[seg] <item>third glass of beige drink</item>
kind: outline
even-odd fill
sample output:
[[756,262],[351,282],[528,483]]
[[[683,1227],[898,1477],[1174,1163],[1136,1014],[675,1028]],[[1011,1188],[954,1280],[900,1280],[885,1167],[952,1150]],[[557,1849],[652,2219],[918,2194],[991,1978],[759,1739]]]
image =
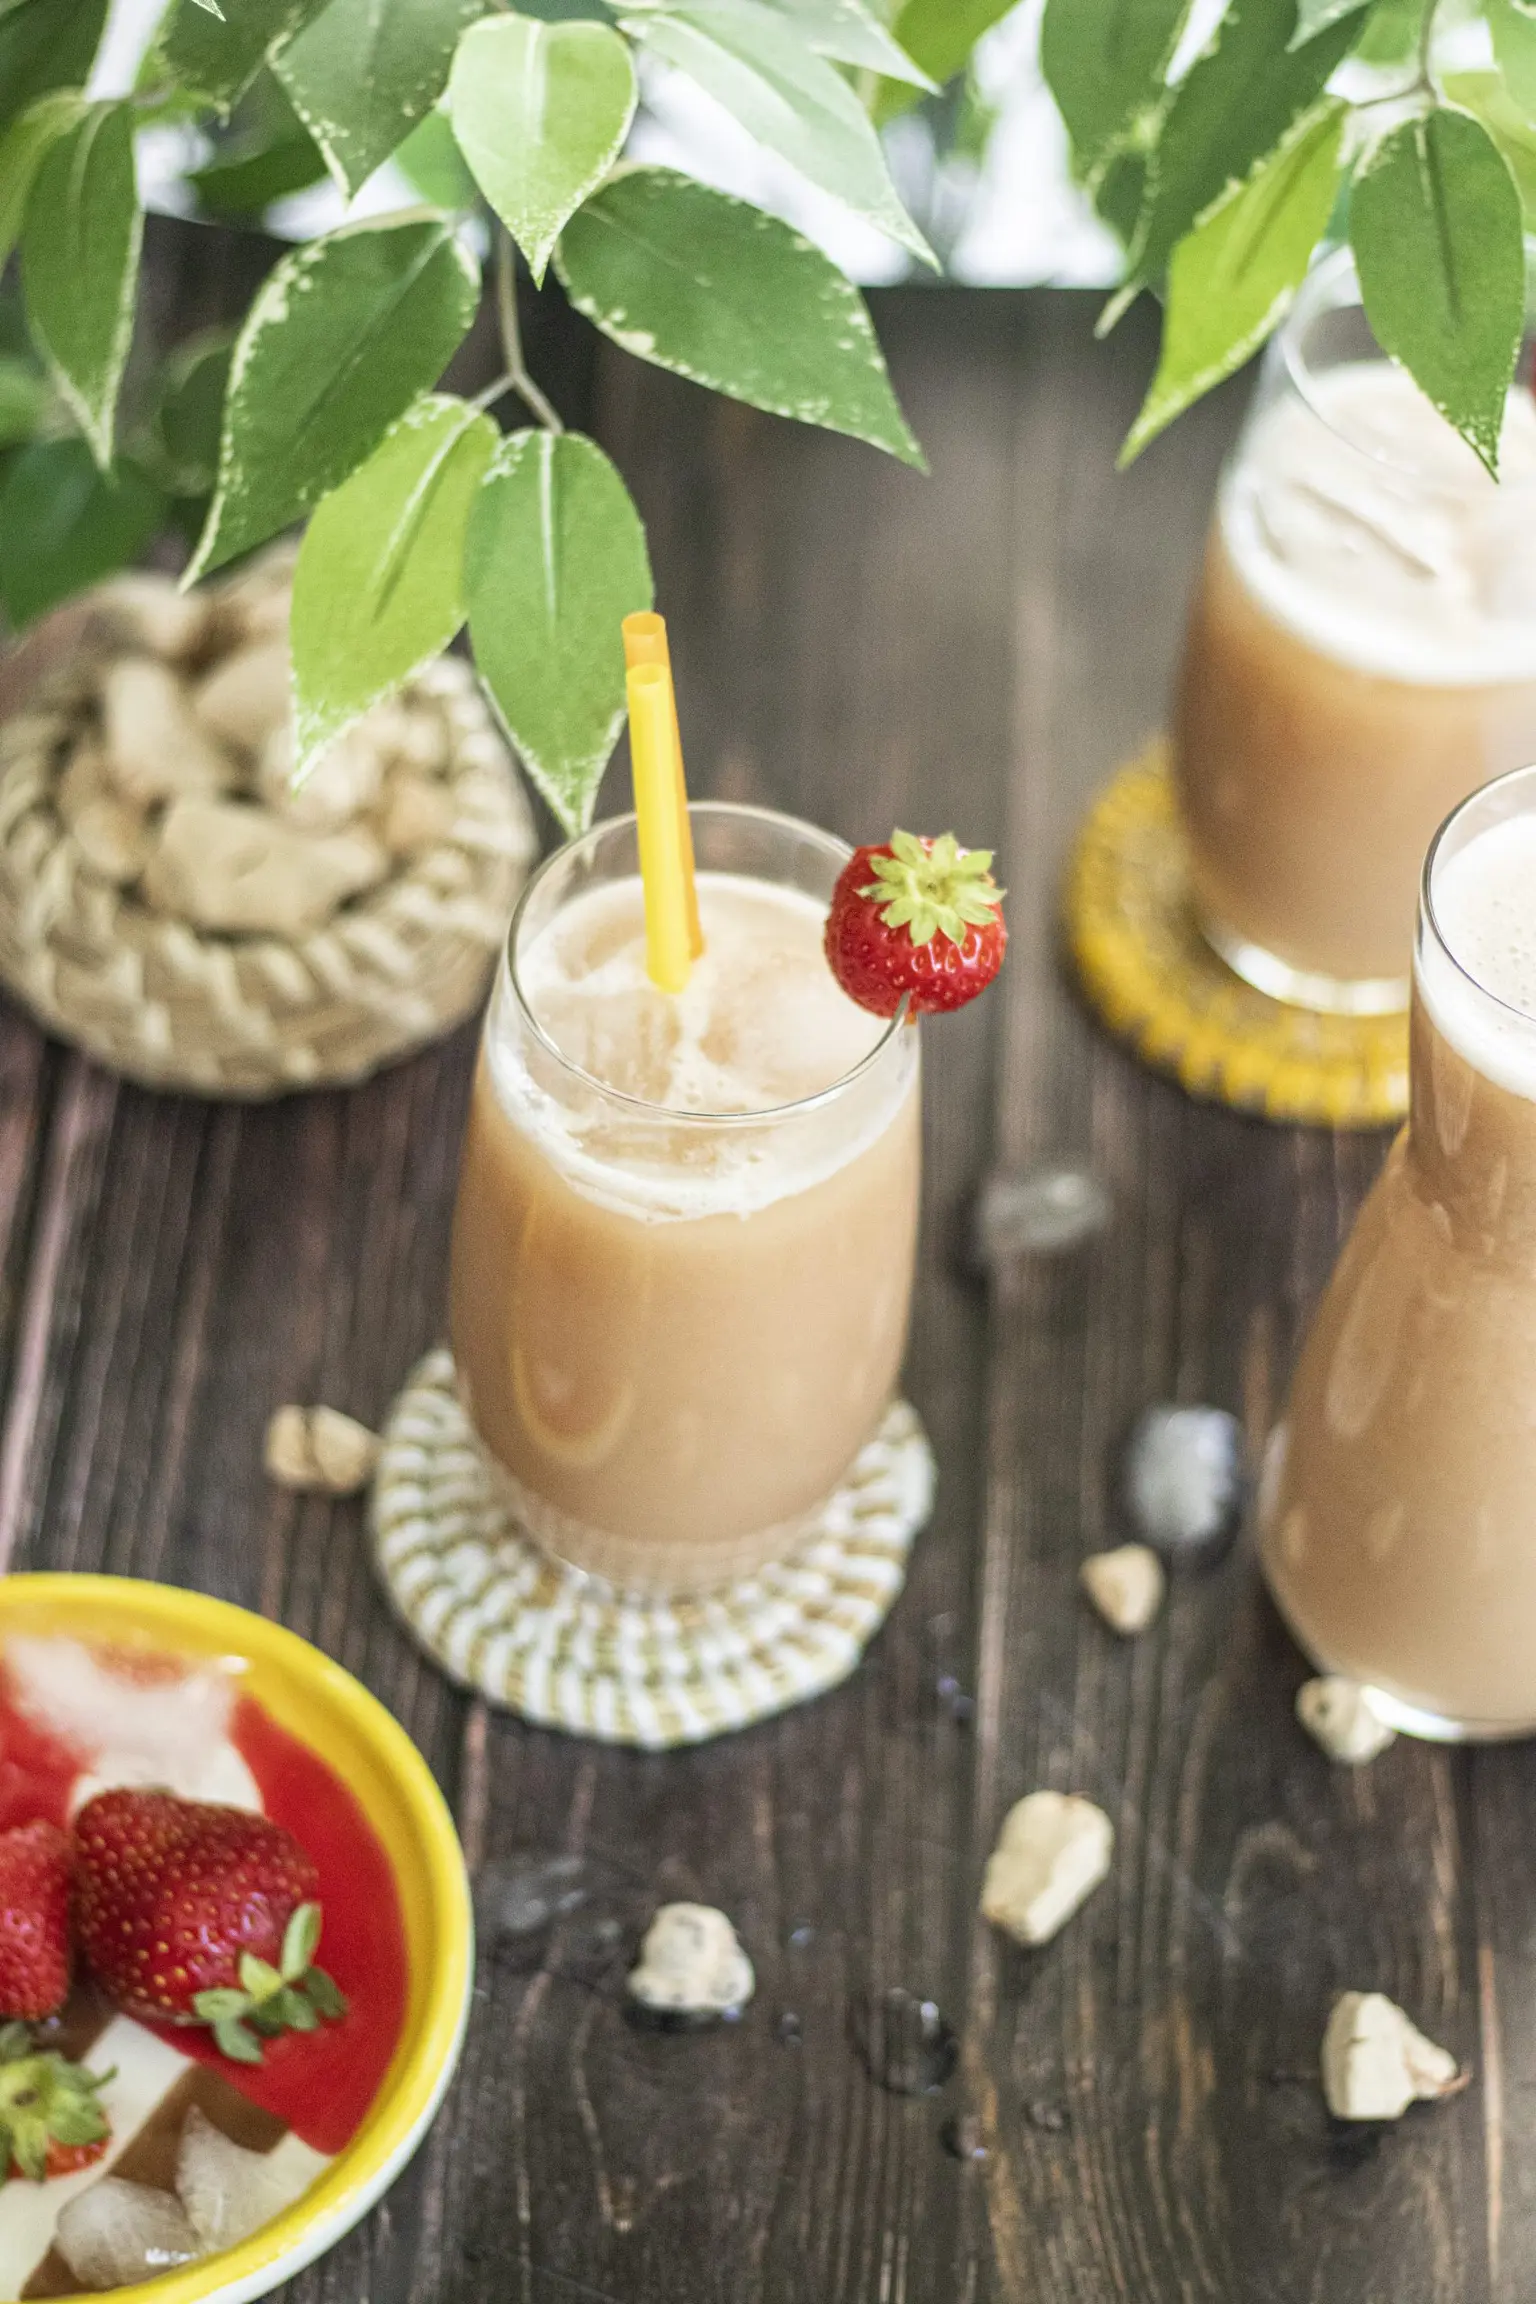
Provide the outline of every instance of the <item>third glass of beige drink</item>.
[[1367,1685],[1385,1716],[1414,1732],[1445,1737],[1517,1735],[1536,1731],[1536,767],[1504,777],[1460,806],[1438,837],[1425,868],[1414,966],[1410,1120],[1362,1211],[1311,1328],[1265,1470],[1260,1513],[1264,1568],[1277,1601],[1302,1644],[1321,1665]]
[[479,1435],[500,1465],[520,1519],[551,1554],[632,1589],[689,1590],[720,1583],[786,1553],[874,1431],[893,1392],[904,1348],[919,1201],[918,1030],[855,1005],[835,980],[821,947],[830,897],[850,851],[826,832],[764,810],[705,804],[690,809],[704,949],[680,994],[649,980],[635,819],[613,819],[554,855],[525,891],[490,1008],[467,1137],[452,1251],[451,1334],[462,1391]]
[[1375,341],[1363,316],[1351,259],[1341,251],[1318,266],[1267,358],[1254,408],[1226,472],[1186,644],[1173,721],[1175,768],[1198,916],[1208,940],[1238,973],[1272,996],[1321,1009],[1382,1013],[1405,1007],[1419,866],[1434,828],[1458,800],[1490,778],[1536,757],[1536,405],[1523,385],[1510,393],[1498,484]]

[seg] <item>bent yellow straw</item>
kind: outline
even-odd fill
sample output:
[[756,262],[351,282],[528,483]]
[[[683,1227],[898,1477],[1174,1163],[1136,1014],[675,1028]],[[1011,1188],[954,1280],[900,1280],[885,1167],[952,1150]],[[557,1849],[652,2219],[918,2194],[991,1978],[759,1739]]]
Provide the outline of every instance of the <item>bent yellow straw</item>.
[[631,666],[627,674],[631,754],[647,944],[647,970],[653,982],[671,994],[685,989],[692,967],[687,890],[690,875],[681,835],[683,820],[676,798],[679,781],[671,683],[666,667],[654,663]]
[[655,612],[637,612],[623,618],[622,629],[627,669],[640,664],[656,664],[666,671],[670,689],[675,750],[677,805],[680,813],[691,953],[696,959],[705,949],[698,909],[691,828],[688,816],[685,771],[665,620]]

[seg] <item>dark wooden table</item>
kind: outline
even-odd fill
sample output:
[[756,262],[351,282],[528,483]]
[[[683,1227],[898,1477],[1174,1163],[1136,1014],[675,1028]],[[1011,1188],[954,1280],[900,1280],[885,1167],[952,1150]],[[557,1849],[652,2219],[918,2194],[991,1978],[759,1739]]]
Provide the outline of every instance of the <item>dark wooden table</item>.
[[[1086,1020],[1057,967],[1053,906],[1064,850],[1090,793],[1157,723],[1233,397],[1207,405],[1122,479],[1112,461],[1151,357],[1148,325],[1093,346],[1091,298],[912,291],[875,300],[900,391],[934,464],[927,483],[867,450],[738,410],[614,356],[574,382],[649,514],[661,601],[673,621],[694,783],[878,837],[896,820],[995,841],[1012,895],[1013,950],[1001,989],[927,1037],[928,1213],[909,1380],[942,1464],[938,1508],[893,1621],[848,1686],[807,1710],[683,1757],[641,1758],[530,1730],[453,1694],[393,1623],[372,1580],[360,1509],[291,1500],[262,1481],[260,1435],[275,1403],[321,1398],[373,1419],[442,1323],[444,1260],[472,1033],[359,1090],[244,1112],[130,1090],[6,1013],[0,1021],[1,1529],[12,1564],[115,1571],[194,1584],[282,1618],[357,1672],[397,1713],[442,1778],[483,1893],[480,1971],[464,2068],[418,2162],[361,2230],[294,2286],[303,2299],[518,2304],[1443,2304],[1528,2303],[1536,2287],[1536,1761],[1519,1748],[1460,1755],[1400,1742],[1367,1772],[1334,1771],[1291,1719],[1303,1666],[1261,1595],[1248,1550],[1178,1585],[1165,1619],[1140,1643],[1117,1643],[1078,1598],[1077,1563],[1111,1532],[1109,1469],[1118,1433],[1148,1400],[1209,1400],[1239,1409],[1256,1441],[1272,1418],[1298,1333],[1384,1142],[1278,1130],[1198,1107],[1137,1068]],[[635,2032],[580,1917],[532,1938],[504,1927],[507,1883],[527,1850],[590,1853],[639,1900],[691,1895],[729,1910],[758,1964],[758,1999],[735,2030],[686,2039]],[[1055,1945],[1027,1957],[976,1920],[979,1873],[1006,1805],[1042,1784],[1089,1793],[1118,1824],[1114,1876]],[[1379,2137],[1332,2130],[1311,2074],[1331,1994],[1381,1987],[1477,2068],[1476,2086]],[[955,1252],[977,1178],[1059,1157],[1089,1164],[1114,1193],[1114,1223],[1084,1250],[1016,1263],[984,1291]],[[849,2038],[865,1998],[897,1984],[934,1995],[961,2034],[959,2069],[941,2094],[905,2099],[872,2084]],[[941,2139],[966,2116],[986,2156],[959,2160]],[[967,1722],[935,1687],[948,1672],[976,1699]]]

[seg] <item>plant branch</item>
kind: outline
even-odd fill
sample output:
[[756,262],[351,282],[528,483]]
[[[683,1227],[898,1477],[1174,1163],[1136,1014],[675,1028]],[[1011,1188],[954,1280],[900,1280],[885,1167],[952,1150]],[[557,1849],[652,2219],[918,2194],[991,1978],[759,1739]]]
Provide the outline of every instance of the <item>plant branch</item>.
[[496,295],[498,320],[507,373],[502,383],[493,388],[492,398],[509,388],[515,390],[544,429],[559,435],[565,429],[558,414],[528,372],[524,357],[518,313],[513,243],[505,228],[498,225],[496,247]]

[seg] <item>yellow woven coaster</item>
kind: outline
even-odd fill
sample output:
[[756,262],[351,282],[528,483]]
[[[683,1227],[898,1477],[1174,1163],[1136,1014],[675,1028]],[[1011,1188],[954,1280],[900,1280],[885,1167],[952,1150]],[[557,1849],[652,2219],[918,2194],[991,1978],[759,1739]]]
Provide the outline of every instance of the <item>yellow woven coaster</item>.
[[664,1600],[634,1595],[551,1560],[521,1531],[498,1496],[456,1391],[450,1353],[437,1350],[416,1366],[386,1420],[370,1506],[376,1562],[390,1599],[411,1631],[449,1676],[535,1724],[653,1750],[695,1744],[771,1716],[837,1685],[850,1674],[902,1591],[911,1544],[930,1514],[934,1476],[932,1453],[913,1409],[897,1401],[798,1551],[785,1561],[702,1596]]
[[1066,882],[1064,908],[1067,939],[1085,991],[1106,1024],[1154,1067],[1172,1074],[1190,1094],[1280,1121],[1358,1128],[1396,1123],[1407,1114],[1408,1038],[1406,1015],[1348,1017],[1304,1010],[1272,999],[1243,982],[1211,951],[1197,929],[1188,899],[1185,851],[1162,744],[1123,768],[1094,803],[1077,842]]

